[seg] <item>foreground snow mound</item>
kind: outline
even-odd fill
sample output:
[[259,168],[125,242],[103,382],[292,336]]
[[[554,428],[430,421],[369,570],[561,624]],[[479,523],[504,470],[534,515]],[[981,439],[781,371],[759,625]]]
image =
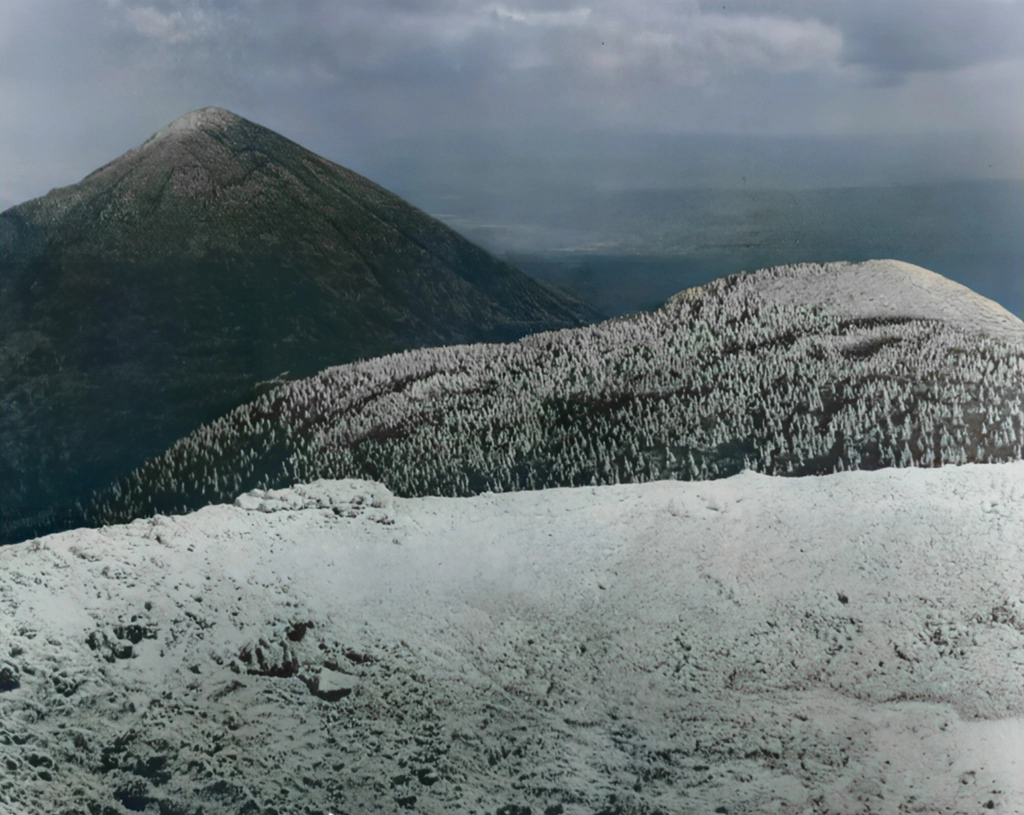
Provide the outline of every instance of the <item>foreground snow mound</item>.
[[1024,810],[1024,464],[895,470],[784,480],[749,473],[704,484],[669,482],[451,498],[400,499],[366,481],[332,481],[244,495],[235,504],[99,530],[78,530],[0,549],[0,810],[22,813],[261,813],[422,812],[426,813],[939,812]]

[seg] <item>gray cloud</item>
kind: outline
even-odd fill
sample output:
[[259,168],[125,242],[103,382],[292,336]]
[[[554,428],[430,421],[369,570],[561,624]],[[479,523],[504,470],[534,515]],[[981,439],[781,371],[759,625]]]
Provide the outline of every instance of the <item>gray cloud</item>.
[[164,10],[152,5],[127,6],[124,11],[124,18],[135,31],[144,36],[170,44],[175,44],[203,39],[211,33],[211,17],[200,8],[176,8]]
[[[751,72],[782,73],[834,69],[843,44],[838,32],[818,20],[702,12],[697,5],[674,2],[571,4],[448,2],[421,4],[381,2],[225,3],[137,3],[126,0],[109,5],[117,35],[113,51],[128,53],[141,73],[156,68],[178,74],[204,70],[210,85],[232,82],[268,89],[337,86],[360,82],[373,89],[385,88],[396,97],[459,95],[468,105],[541,91],[588,105],[605,106],[609,92],[631,96],[634,104],[667,87],[700,86]],[[523,111],[509,110],[510,119],[517,120]],[[472,92],[486,82],[479,97]]]
[[912,71],[951,71],[977,64],[1011,58],[1020,58],[1024,52],[1024,4],[1017,2],[951,2],[940,0],[929,0],[929,3],[911,2],[896,4],[885,14],[861,13],[843,27],[848,36],[848,47],[843,59],[851,63],[864,65],[884,73],[903,74]]
[[[1024,54],[1024,4],[1018,0],[778,0],[769,3],[740,0],[725,4],[728,13],[747,13],[752,9],[764,10],[769,6],[774,13],[801,19],[816,19],[840,31],[844,42],[841,58],[844,65],[861,67],[872,73],[869,80],[888,84],[903,82],[913,72],[953,71],[999,60],[1020,60]],[[707,3],[707,7],[719,7],[718,3]]]
[[701,3],[670,0],[473,1],[469,0],[395,0],[268,2],[257,0],[113,0],[85,4],[76,0],[5,0],[0,5],[0,186],[4,205],[81,176],[187,110],[214,103],[266,124],[327,155],[353,161],[380,140],[480,133],[512,135],[530,129],[557,134],[561,151],[588,129],[664,133],[864,133],[1021,130],[1024,72],[1024,3],[992,0],[853,0]]

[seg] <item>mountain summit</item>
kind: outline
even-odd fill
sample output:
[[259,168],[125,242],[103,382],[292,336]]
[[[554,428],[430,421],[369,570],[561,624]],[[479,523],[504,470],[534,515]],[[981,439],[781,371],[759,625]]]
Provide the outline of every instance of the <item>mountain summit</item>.
[[584,305],[536,282],[370,180],[313,153],[278,134],[221,108],[202,108],[177,119],[143,143],[74,184],[0,213],[0,503],[5,528],[33,526],[27,519],[82,496],[159,451],[188,431],[252,396],[257,383],[283,375],[303,377],[331,365],[413,347],[516,338],[535,331],[582,324],[594,317]]
[[[368,179],[321,157],[270,130],[220,108],[203,108],[180,117],[142,144],[73,185],[3,212],[4,289],[26,294],[11,305],[34,307],[49,297],[98,292],[107,285],[167,288],[181,295],[184,284],[222,288],[230,281],[235,320],[242,330],[252,326],[248,305],[280,332],[261,330],[266,372],[273,375],[282,342],[319,339],[325,331],[335,349],[349,345],[348,353],[332,353],[335,360],[410,346],[517,336],[540,328],[575,324],[590,316],[580,304],[538,284]],[[261,298],[280,295],[304,312],[301,317]],[[160,319],[168,303],[160,298],[153,313],[144,316]],[[218,268],[215,280],[188,277]],[[168,265],[158,280],[152,270]]]
[[[780,307],[792,307],[811,304],[842,316],[846,320],[932,320],[976,334],[1011,342],[1024,342],[1024,322],[997,303],[946,277],[911,263],[890,259],[857,263],[837,263],[815,266],[785,266],[759,272],[756,296],[760,303]],[[695,301],[732,284],[728,277],[680,293],[669,299],[669,304]]]

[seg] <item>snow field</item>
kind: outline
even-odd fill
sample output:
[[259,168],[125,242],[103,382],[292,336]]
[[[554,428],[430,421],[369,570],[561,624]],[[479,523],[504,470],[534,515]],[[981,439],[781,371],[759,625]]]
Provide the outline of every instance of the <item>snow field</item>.
[[599,812],[970,812],[1024,809],[1024,464],[851,472],[817,478],[781,479],[750,473],[711,482],[668,482],[450,498],[401,499],[366,481],[328,481],[243,496],[233,505],[98,530],[78,530],[0,549],[0,812],[86,813],[86,802],[121,811],[224,812],[557,812],[592,815]]

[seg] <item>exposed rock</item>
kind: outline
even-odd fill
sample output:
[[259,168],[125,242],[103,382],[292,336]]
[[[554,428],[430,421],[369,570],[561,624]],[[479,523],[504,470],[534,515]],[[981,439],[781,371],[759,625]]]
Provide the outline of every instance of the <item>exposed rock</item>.
[[319,675],[306,681],[311,693],[321,699],[331,702],[335,702],[349,695],[359,683],[357,677],[324,667],[320,670]]

